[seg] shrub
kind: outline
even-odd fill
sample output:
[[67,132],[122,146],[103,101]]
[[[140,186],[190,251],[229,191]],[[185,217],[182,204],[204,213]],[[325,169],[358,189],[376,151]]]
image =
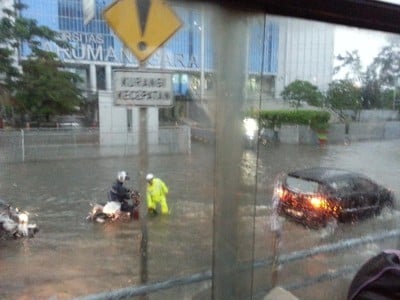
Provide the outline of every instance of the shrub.
[[330,113],[326,111],[302,110],[280,110],[270,111],[264,110],[257,112],[251,112],[247,114],[255,118],[259,118],[260,123],[267,127],[272,128],[277,125],[280,126],[283,124],[296,125],[306,125],[317,131],[326,131],[329,126]]

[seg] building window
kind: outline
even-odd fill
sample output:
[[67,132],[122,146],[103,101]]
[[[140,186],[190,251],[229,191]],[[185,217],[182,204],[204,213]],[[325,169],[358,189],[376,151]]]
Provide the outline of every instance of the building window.
[[106,84],[105,67],[103,66],[96,66],[96,71],[97,85],[97,89],[100,90],[105,90],[106,88]]

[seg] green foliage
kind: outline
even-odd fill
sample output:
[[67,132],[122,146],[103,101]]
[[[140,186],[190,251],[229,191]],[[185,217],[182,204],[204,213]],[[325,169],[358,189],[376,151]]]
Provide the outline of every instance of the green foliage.
[[23,74],[19,82],[20,87],[16,94],[18,111],[23,114],[27,113],[32,115],[32,119],[36,121],[48,121],[52,115],[59,114],[66,114],[75,110],[82,103],[82,98],[76,84],[81,79],[75,74],[68,72],[59,69],[61,65],[54,53],[36,51],[37,55],[36,59],[30,58],[22,63]]
[[367,109],[376,108],[380,108],[384,107],[383,102],[383,97],[381,87],[379,80],[373,79],[369,79],[368,81],[367,79],[361,89],[362,101],[362,108]]
[[[26,6],[18,3],[14,5],[15,10],[3,9],[3,16],[0,20],[0,73],[3,79],[0,86],[11,95],[15,95],[14,103],[16,112],[29,116],[34,120],[48,120],[51,115],[73,112],[81,104],[82,98],[80,92],[76,87],[76,83],[81,80],[77,75],[63,70],[64,66],[54,53],[42,50],[42,43],[50,41],[62,48],[69,48],[68,44],[60,38],[58,33],[45,26],[39,26],[36,20],[29,19],[22,17],[21,12]],[[31,52],[27,60],[20,62],[22,72],[15,66],[19,63],[14,60],[18,57],[17,53],[22,45]]]
[[383,48],[378,55],[373,61],[369,68],[374,70],[377,77],[382,85],[389,86],[394,86],[397,80],[400,75],[400,44],[394,43],[390,45]]
[[[340,65],[335,67],[334,72],[336,73],[340,72],[345,74],[345,79],[355,83],[360,86],[361,94],[361,107],[366,109],[381,108],[389,108],[393,107],[393,99],[398,93],[393,91],[400,85],[397,78],[400,78],[400,43],[396,40],[392,40],[390,44],[382,48],[378,55],[374,59],[372,63],[363,71],[361,65],[361,61],[357,51],[347,52],[343,55],[338,55],[336,58]],[[349,109],[357,110],[358,108],[354,101],[349,104]],[[392,90],[392,96],[389,95]],[[345,104],[343,102],[341,106]]]
[[354,85],[352,81],[348,80],[337,80],[329,84],[329,86],[326,97],[328,105],[342,117],[344,117],[344,110],[351,110],[356,111],[361,109],[361,93],[360,89]]
[[267,110],[257,113],[253,113],[253,117],[259,118],[261,123],[266,125],[272,129],[275,125],[281,126],[282,124],[295,125],[304,125],[309,126],[313,129],[318,131],[323,130],[327,130],[329,126],[330,113],[326,111],[304,110],[284,110],[266,111]]
[[394,105],[396,108],[398,105],[398,100],[400,96],[400,90],[396,88],[396,92],[394,89],[387,89],[382,92],[382,107],[386,108],[387,109],[392,109]]
[[285,87],[281,94],[284,100],[291,101],[296,101],[296,107],[299,107],[301,105],[301,101],[304,101],[313,106],[322,106],[323,102],[323,96],[316,86],[312,85],[310,82],[306,81],[296,80]]
[[327,140],[328,136],[326,132],[327,131],[322,130],[324,131],[319,131],[317,132],[317,136],[319,140]]

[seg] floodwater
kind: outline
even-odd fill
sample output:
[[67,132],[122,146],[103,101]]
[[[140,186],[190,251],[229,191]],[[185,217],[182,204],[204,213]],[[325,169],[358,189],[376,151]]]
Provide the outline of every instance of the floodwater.
[[[140,247],[142,233],[140,221],[120,224],[95,224],[85,221],[91,202],[103,202],[118,170],[125,169],[130,175],[131,179],[127,186],[143,191],[143,187],[139,187],[139,157],[134,157],[52,161],[3,164],[0,169],[0,198],[30,212],[30,221],[38,224],[40,231],[33,239],[0,241],[0,299],[70,299],[126,287],[140,285],[142,281]],[[212,269],[213,210],[215,159],[213,146],[193,143],[191,155],[151,155],[148,170],[166,181],[170,189],[169,203],[172,213],[168,216],[147,218],[147,252],[146,261],[147,283],[185,276]],[[241,186],[244,200],[239,209],[239,216],[242,227],[239,234],[244,248],[237,251],[247,256],[248,249],[254,245],[254,259],[262,259],[271,256],[270,207],[274,177],[280,172],[307,166],[334,166],[358,171],[393,189],[399,200],[400,194],[397,179],[400,175],[398,150],[400,141],[385,141],[329,146],[325,147],[298,145],[272,145],[262,146],[256,151],[243,152]],[[344,238],[352,238],[370,233],[398,227],[397,220],[376,219],[359,224],[341,224],[337,233],[330,235],[320,231],[312,231],[289,222],[284,222],[279,251],[283,253],[304,249]],[[286,266],[279,271],[278,282],[285,283],[291,277],[303,277],[305,272],[308,276],[327,267],[320,256],[307,264],[305,269],[295,265],[296,273]],[[165,291],[149,295],[151,299],[172,299],[173,295],[179,299],[188,299],[206,287],[204,283],[191,286],[185,290]],[[322,299],[314,290],[311,297],[308,289],[297,293],[308,299]],[[254,279],[269,283],[269,270]],[[370,245],[362,258],[379,249],[381,245]],[[252,198],[255,177],[257,182],[255,203]],[[343,299],[343,293],[329,299]],[[344,256],[349,260],[353,259],[349,254]]]

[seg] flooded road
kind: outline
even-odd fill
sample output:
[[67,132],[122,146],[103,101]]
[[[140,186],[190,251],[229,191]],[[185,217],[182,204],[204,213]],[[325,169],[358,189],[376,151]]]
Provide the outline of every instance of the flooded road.
[[[68,299],[140,284],[140,252],[141,230],[139,222],[119,224],[89,224],[85,219],[90,207],[89,202],[103,202],[118,170],[126,170],[130,175],[129,187],[139,189],[139,157],[133,157],[80,160],[50,161],[0,165],[0,198],[30,212],[30,220],[41,228],[35,239],[0,241],[0,299]],[[149,283],[192,274],[212,268],[212,255],[214,178],[215,163],[213,146],[194,143],[191,155],[158,155],[149,157],[149,170],[166,182],[170,189],[169,203],[172,213],[167,217],[148,218],[148,244],[147,267]],[[241,229],[239,233],[242,249],[237,250],[246,256],[254,241],[254,259],[261,259],[271,256],[270,207],[274,177],[280,172],[308,166],[334,166],[364,173],[380,183],[393,189],[400,200],[400,188],[397,181],[400,175],[398,150],[400,146],[400,141],[358,143],[347,146],[338,145],[321,148],[317,146],[291,145],[271,145],[260,147],[258,152],[246,151],[243,155],[241,180],[243,201],[239,206]],[[340,224],[338,230],[330,235],[322,231],[312,231],[293,223],[284,221],[280,252],[286,253],[340,240],[398,227],[397,217],[387,219],[377,218],[357,224]],[[319,271],[326,271],[328,261],[320,256],[310,262],[306,269],[295,266],[296,272],[286,266],[281,269],[278,279],[281,283]],[[151,294],[151,299],[172,299],[172,295],[179,295],[179,299],[190,299],[185,289]],[[378,249],[380,245],[370,245],[358,258],[359,262]],[[322,299],[316,292],[310,297],[308,289],[297,293],[305,299]],[[256,276],[255,280],[268,282],[268,271]],[[257,179],[257,193],[255,201],[252,194],[255,174]],[[198,285],[189,289],[200,291],[202,287]],[[344,255],[342,260],[352,259],[352,255]],[[396,246],[396,240],[387,246]],[[340,293],[334,299],[343,299]]]

